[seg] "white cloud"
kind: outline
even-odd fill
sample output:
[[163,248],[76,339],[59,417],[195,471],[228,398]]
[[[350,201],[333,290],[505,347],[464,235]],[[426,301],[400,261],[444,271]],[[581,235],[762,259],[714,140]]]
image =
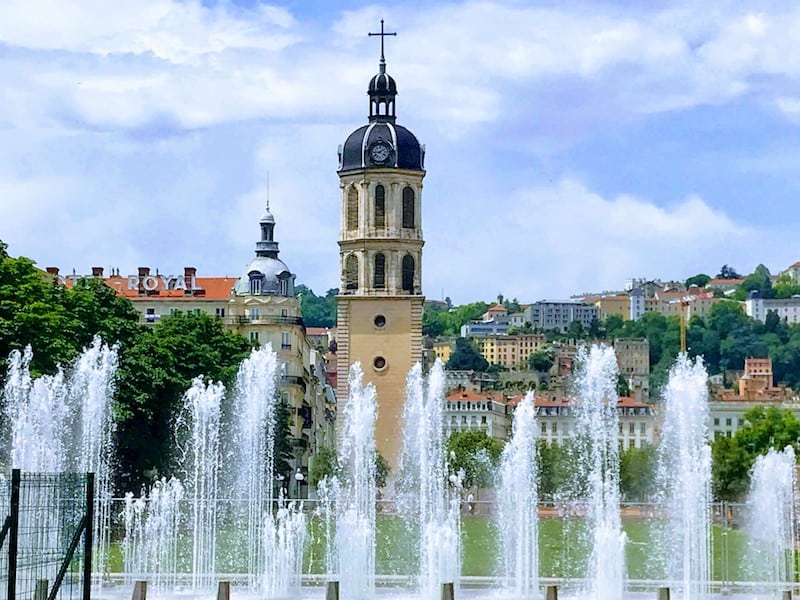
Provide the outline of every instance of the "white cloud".
[[588,189],[578,180],[564,179],[552,185],[532,188],[518,192],[507,204],[484,208],[488,215],[470,214],[457,226],[436,233],[445,239],[430,241],[440,247],[434,256],[426,256],[426,291],[437,298],[441,288],[456,301],[493,298],[499,292],[528,301],[554,297],[565,297],[579,292],[622,288],[626,278],[641,276],[683,279],[696,273],[716,269],[720,264],[748,264],[754,256],[763,256],[763,234],[712,208],[698,196],[690,196],[668,208],[660,207],[647,200],[628,195],[606,198]]

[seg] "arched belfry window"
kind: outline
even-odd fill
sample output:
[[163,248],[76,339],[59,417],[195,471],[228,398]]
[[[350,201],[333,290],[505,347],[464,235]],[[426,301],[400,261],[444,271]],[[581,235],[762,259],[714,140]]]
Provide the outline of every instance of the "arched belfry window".
[[414,293],[415,260],[411,255],[405,255],[402,260],[402,291],[409,293]]
[[415,210],[414,206],[415,202],[415,197],[414,190],[410,187],[406,187],[403,189],[402,200],[402,228],[415,228]]
[[359,219],[358,212],[358,193],[355,187],[351,187],[348,192],[347,201],[346,217],[347,227],[348,230],[354,230],[358,228],[358,223]]
[[375,254],[374,263],[374,271],[373,286],[377,289],[385,289],[385,256],[381,253]]
[[379,184],[375,187],[374,208],[374,223],[376,228],[385,228],[385,189],[383,185]]
[[345,286],[346,290],[357,290],[359,286],[359,277],[358,273],[359,267],[358,259],[354,254],[350,254],[347,258],[345,264]]

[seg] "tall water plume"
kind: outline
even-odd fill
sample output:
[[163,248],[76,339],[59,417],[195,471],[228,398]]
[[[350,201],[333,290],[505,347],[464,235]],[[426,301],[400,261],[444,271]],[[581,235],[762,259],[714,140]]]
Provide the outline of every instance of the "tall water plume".
[[99,573],[105,569],[109,544],[111,493],[112,436],[114,428],[111,405],[114,389],[113,382],[118,362],[116,348],[111,348],[96,337],[66,372],[59,366],[55,375],[46,375],[33,380],[30,373],[32,353],[29,345],[23,353],[11,352],[6,383],[3,390],[4,422],[8,428],[2,435],[7,442],[2,462],[9,462],[8,466],[30,472],[95,472],[95,494],[93,531],[95,543],[94,565]]
[[536,450],[537,428],[533,392],[528,392],[515,410],[513,416],[513,434],[503,451],[500,469],[499,508],[498,521],[502,547],[502,570],[506,589],[513,594],[513,598],[522,600],[539,598],[538,553],[538,502]]
[[782,587],[791,585],[795,576],[793,549],[796,537],[795,520],[796,461],[793,446],[787,446],[783,451],[769,450],[768,454],[757,458],[751,473],[751,484],[747,504],[746,528],[749,535],[747,561],[749,575],[755,580],[767,584],[761,593],[780,599]]
[[264,515],[272,510],[273,496],[273,451],[275,432],[275,383],[277,363],[276,355],[269,344],[258,350],[253,350],[248,358],[239,367],[236,382],[236,392],[233,402],[233,435],[232,464],[236,477],[234,492],[237,501],[236,512],[246,526],[248,572],[251,586],[257,584],[258,573],[263,569],[264,535]]
[[349,396],[342,415],[343,422],[338,452],[341,475],[333,487],[336,517],[332,563],[328,567],[329,573],[338,575],[343,597],[355,600],[371,600],[375,593],[375,551],[376,453],[374,431],[377,409],[375,389],[371,383],[364,384],[361,366],[358,362],[351,366],[348,379]]
[[74,438],[79,444],[75,452],[77,463],[74,468],[79,472],[95,472],[95,509],[94,538],[96,546],[94,561],[100,572],[105,568],[110,542],[112,482],[111,473],[111,458],[113,454],[113,436],[115,429],[111,404],[114,392],[114,379],[118,364],[117,348],[104,345],[99,337],[95,337],[91,345],[84,351],[75,364],[70,378],[68,403],[73,411],[77,411],[76,424],[78,430]]
[[444,402],[444,371],[442,361],[437,359],[426,382],[423,378],[419,363],[412,368],[407,377],[403,435],[404,442],[401,460],[403,514],[418,535],[419,576],[421,598],[439,598],[442,582],[459,582],[461,564],[459,502],[458,493],[447,485],[443,434]]
[[23,353],[14,350],[10,355],[8,377],[4,390],[6,419],[10,427],[9,440],[10,467],[32,472],[63,472],[68,469],[69,461],[67,443],[68,439],[70,410],[64,374],[60,367],[55,375],[46,375],[33,380],[30,374],[32,352],[29,345]]
[[134,498],[132,493],[125,494],[124,503],[124,514],[125,537],[122,545],[124,569],[126,576],[126,583],[131,584],[136,580],[147,579],[156,592],[168,591],[174,588],[178,581],[178,544],[180,528],[182,519],[180,505],[184,495],[183,485],[176,478],[168,480],[164,479],[155,482],[147,495],[143,492],[139,498]]
[[664,392],[664,418],[659,449],[658,479],[663,491],[663,502],[667,512],[667,520],[663,554],[667,557],[666,566],[668,579],[678,582],[678,591],[685,600],[705,599],[709,597],[710,554],[710,488],[711,454],[707,439],[707,425],[709,416],[707,386],[707,373],[700,358],[693,361],[682,353],[672,368]]
[[592,537],[592,550],[589,567],[589,579],[590,591],[595,598],[605,600],[621,599],[624,591],[625,568],[624,555],[625,537],[621,526],[619,480],[618,417],[617,407],[619,398],[616,387],[618,375],[618,368],[614,349],[604,345],[595,345],[589,350],[582,348],[578,355],[579,368],[576,380],[577,402],[577,428],[585,453],[585,469],[588,497],[587,514]]
[[250,356],[241,364],[237,375],[235,396],[233,402],[233,430],[232,467],[237,476],[234,487],[237,506],[235,512],[246,529],[249,587],[259,587],[263,597],[286,596],[292,588],[299,586],[305,536],[305,517],[300,505],[275,498],[273,491],[273,478],[275,434],[277,357],[269,343],[260,349],[252,351]]
[[194,380],[184,396],[184,406],[179,418],[176,429],[177,444],[179,451],[179,470],[182,474],[182,480],[191,503],[189,523],[192,534],[192,588],[197,589],[210,588],[214,583],[217,522],[218,481],[220,457],[220,421],[221,403],[225,390],[223,384],[205,383],[200,376]]

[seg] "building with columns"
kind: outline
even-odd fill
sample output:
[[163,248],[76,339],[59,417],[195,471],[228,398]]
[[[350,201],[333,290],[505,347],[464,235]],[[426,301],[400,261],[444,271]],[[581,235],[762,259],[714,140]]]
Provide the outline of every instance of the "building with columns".
[[378,413],[375,433],[377,449],[394,468],[397,464],[402,441],[402,414],[406,376],[413,365],[422,360],[422,331],[423,297],[421,287],[422,248],[423,244],[421,201],[424,175],[424,149],[413,133],[397,123],[395,102],[397,93],[396,81],[387,73],[382,49],[378,73],[368,83],[369,122],[351,133],[339,150],[339,174],[341,195],[341,221],[339,243],[341,275],[340,292],[337,298],[337,392],[340,420],[348,400],[348,372],[352,364],[360,361],[366,380],[375,385],[378,402]]

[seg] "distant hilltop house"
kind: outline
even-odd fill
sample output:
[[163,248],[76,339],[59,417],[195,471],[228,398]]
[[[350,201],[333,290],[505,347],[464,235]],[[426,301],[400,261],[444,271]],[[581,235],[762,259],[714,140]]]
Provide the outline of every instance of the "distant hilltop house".
[[723,389],[720,385],[712,385],[712,397],[709,405],[711,421],[710,435],[717,439],[721,437],[731,437],[744,425],[744,413],[756,406],[774,406],[783,410],[790,410],[796,417],[800,417],[800,399],[792,389],[781,386],[774,386],[773,377],[772,362],[770,358],[757,358],[751,357],[745,359],[744,370],[738,379],[735,391]]

